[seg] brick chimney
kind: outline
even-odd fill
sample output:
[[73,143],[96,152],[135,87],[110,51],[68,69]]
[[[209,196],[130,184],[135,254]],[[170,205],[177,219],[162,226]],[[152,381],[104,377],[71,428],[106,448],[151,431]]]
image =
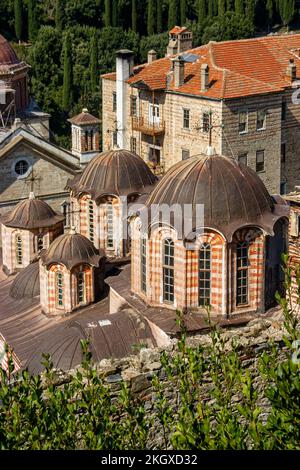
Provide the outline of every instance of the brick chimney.
[[116,54],[116,71],[117,79],[116,83],[117,103],[117,139],[118,139],[117,143],[119,148],[122,149],[126,148],[126,130],[127,108],[127,90],[128,86],[126,82],[128,78],[132,75],[133,71],[134,59],[134,55],[132,51],[128,50],[119,50]]
[[174,84],[175,88],[178,88],[183,85],[184,81],[184,58],[183,60],[181,56],[179,56],[174,59],[173,58],[174,70]]
[[206,92],[208,90],[209,86],[209,68],[208,64],[202,64],[201,67],[201,90],[202,92]]
[[295,81],[297,77],[297,67],[295,63],[294,64],[294,59],[291,58],[289,61],[289,63],[287,69],[287,76],[290,78],[291,82]]
[[148,64],[150,64],[156,60],[157,60],[157,52],[154,50],[150,50],[148,53]]

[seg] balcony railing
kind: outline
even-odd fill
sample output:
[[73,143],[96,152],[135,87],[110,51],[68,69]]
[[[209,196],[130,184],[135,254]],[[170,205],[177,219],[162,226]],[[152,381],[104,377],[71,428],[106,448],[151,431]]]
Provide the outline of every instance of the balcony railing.
[[142,117],[133,117],[132,120],[132,129],[136,131],[142,132],[144,134],[154,136],[152,135],[156,135],[163,134],[165,131],[165,123],[162,119],[155,121],[156,120],[151,121]]

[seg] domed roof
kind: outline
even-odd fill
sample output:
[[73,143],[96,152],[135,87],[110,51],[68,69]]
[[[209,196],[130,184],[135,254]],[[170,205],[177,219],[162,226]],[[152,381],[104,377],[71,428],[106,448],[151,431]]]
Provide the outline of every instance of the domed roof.
[[[161,180],[147,200],[148,209],[152,205],[166,204],[170,206],[177,203],[184,211],[184,205],[192,205],[192,226],[193,230],[205,227],[218,230],[230,239],[235,231],[242,226],[253,225],[260,227],[268,232],[272,233],[274,223],[282,215],[278,209],[279,204],[271,197],[263,183],[254,171],[247,166],[240,164],[234,159],[216,155],[206,155],[194,156],[173,166]],[[197,222],[197,205],[204,205],[204,222]],[[171,222],[175,224],[176,214]],[[181,219],[181,214],[177,215]]]
[[94,200],[104,195],[127,195],[133,193],[137,193],[141,194],[150,192],[157,179],[143,160],[137,155],[129,151],[116,149],[101,153],[90,162],[80,177],[76,177],[69,183],[69,187],[74,191],[75,195],[86,193],[90,194]]
[[17,275],[12,284],[10,290],[10,297],[20,300],[23,299],[28,298],[32,299],[40,295],[40,288],[39,267],[39,263],[38,259],[36,259]]
[[104,253],[97,250],[91,241],[82,235],[71,230],[70,233],[65,234],[55,239],[47,250],[45,250],[41,253],[41,257],[43,264],[48,266],[51,264],[63,264],[69,270],[79,264],[86,264],[98,267],[100,259],[104,257]]
[[64,220],[64,216],[58,214],[44,201],[35,198],[32,192],[29,198],[18,203],[14,209],[0,218],[0,221],[3,225],[14,228],[27,229],[29,230],[39,228],[50,227]]
[[20,63],[20,62],[15,52],[6,39],[1,35],[0,36],[0,68],[2,64],[3,65],[14,65]]

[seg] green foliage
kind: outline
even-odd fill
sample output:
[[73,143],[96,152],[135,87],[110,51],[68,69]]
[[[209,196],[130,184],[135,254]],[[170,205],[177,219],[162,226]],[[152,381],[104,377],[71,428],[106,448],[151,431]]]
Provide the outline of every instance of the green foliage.
[[171,29],[176,25],[178,25],[178,19],[179,15],[178,6],[178,0],[169,0],[169,4],[168,21],[168,25],[169,29]]
[[185,25],[186,19],[186,8],[187,10],[186,0],[180,0],[180,25]]
[[96,34],[93,34],[91,42],[91,50],[90,69],[91,91],[94,93],[96,93],[99,87],[99,80],[100,78],[98,72],[98,53],[97,38]]
[[279,13],[282,21],[284,25],[288,26],[291,22],[294,16],[295,12],[295,0],[278,0],[279,9]]
[[35,1],[33,0],[28,0],[28,36],[30,41],[35,41],[38,31],[39,28],[37,14],[37,6]]
[[157,32],[158,34],[162,33],[163,29],[163,24],[162,7],[162,2],[159,0],[157,0],[156,4],[157,22]]
[[55,19],[56,28],[61,31],[63,30],[64,18],[65,13],[64,10],[64,0],[56,0],[56,4]]
[[23,31],[23,15],[22,0],[14,0],[14,8],[15,26],[15,30],[16,36],[19,41],[22,39]]
[[112,24],[112,17],[111,4],[111,0],[105,0],[105,8],[104,23],[105,27],[110,27]]
[[131,11],[132,18],[131,27],[134,32],[137,32],[137,0],[131,0],[132,4],[132,13]]
[[65,37],[64,46],[64,64],[63,87],[63,106],[65,111],[68,112],[71,108],[73,101],[73,70],[72,49],[71,37],[68,33]]
[[155,0],[148,0],[147,22],[147,28],[148,36],[150,36],[154,34],[155,32],[156,18],[155,11]]

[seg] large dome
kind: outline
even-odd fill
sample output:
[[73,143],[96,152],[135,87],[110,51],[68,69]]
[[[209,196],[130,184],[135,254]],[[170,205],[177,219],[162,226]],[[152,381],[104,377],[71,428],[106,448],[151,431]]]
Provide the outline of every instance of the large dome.
[[[148,208],[153,205],[166,204],[170,206],[177,203],[183,209],[185,205],[192,205],[193,230],[205,227],[218,230],[230,240],[235,230],[243,226],[254,225],[272,233],[274,224],[281,215],[275,200],[271,197],[263,183],[256,173],[247,166],[241,165],[234,159],[216,155],[196,155],[173,166],[161,180],[148,199],[147,204]],[[196,221],[196,205],[204,205],[204,223],[199,227]]]
[[104,257],[104,253],[98,251],[90,240],[80,234],[70,231],[70,233],[62,235],[54,240],[48,249],[43,251],[41,254],[41,258],[44,265],[57,264],[63,264],[70,270],[78,264],[87,264],[98,267],[100,259]]
[[1,35],[0,36],[0,67],[3,65],[14,65],[20,63],[20,62],[15,52],[6,39]]
[[19,273],[13,282],[10,289],[10,296],[15,299],[19,300],[28,298],[32,299],[40,295],[40,282],[39,261],[40,260],[36,259]]
[[13,210],[3,216],[0,220],[2,224],[9,227],[29,230],[39,228],[50,227],[64,220],[64,216],[58,214],[44,201],[34,198],[32,193],[29,198],[17,204]]
[[111,150],[100,154],[91,161],[80,177],[76,177],[69,182],[69,186],[74,192],[76,196],[85,193],[89,193],[94,200],[106,194],[119,196],[134,193],[142,194],[150,192],[157,179],[153,174],[145,162],[137,155],[126,150]]

